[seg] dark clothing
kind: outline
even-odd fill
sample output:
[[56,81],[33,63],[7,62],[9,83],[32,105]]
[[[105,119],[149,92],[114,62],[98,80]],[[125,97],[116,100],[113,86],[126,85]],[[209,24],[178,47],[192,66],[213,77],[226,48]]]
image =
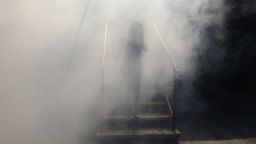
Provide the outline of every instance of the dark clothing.
[[129,38],[127,46],[126,56],[125,69],[125,76],[127,81],[128,91],[129,95],[131,96],[132,110],[133,115],[137,115],[138,111],[138,107],[140,91],[141,77],[141,60],[142,52],[144,48],[143,28],[141,24],[137,22],[134,22],[131,26],[129,32]]

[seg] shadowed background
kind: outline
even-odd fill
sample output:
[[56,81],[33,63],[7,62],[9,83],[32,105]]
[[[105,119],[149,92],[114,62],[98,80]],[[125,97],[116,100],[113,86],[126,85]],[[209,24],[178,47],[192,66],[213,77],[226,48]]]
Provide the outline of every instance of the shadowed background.
[[[168,74],[168,58],[158,37],[154,30],[153,23],[157,25],[171,53],[179,73],[179,80],[177,100],[178,120],[178,126],[184,134],[184,138],[193,139],[217,138],[220,130],[204,131],[210,125],[215,128],[217,122],[223,123],[233,121],[240,124],[255,120],[255,43],[255,30],[254,26],[255,20],[255,2],[234,0],[227,1],[217,0],[200,0],[196,1],[176,0],[126,0],[122,1],[116,0],[34,0],[14,1],[0,0],[0,107],[1,119],[0,142],[5,144],[60,143],[79,143],[86,132],[98,125],[99,115],[101,108],[99,104],[101,80],[102,57],[104,41],[105,24],[108,23],[105,82],[106,104],[110,109],[123,102],[122,98],[127,96],[124,79],[122,65],[126,54],[123,50],[129,38],[128,31],[133,21],[139,21],[143,25],[145,50],[142,61],[141,90],[144,97],[150,96],[155,88],[156,83],[160,83],[165,77],[170,78]],[[202,129],[203,135],[193,135],[197,128]],[[255,130],[251,124],[244,129]],[[227,133],[228,138],[233,134]]]

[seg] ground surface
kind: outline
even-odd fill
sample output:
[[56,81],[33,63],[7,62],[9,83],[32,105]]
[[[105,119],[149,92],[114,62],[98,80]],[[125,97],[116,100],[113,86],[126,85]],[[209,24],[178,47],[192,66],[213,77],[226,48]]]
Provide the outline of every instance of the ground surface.
[[256,138],[244,138],[246,139],[241,139],[225,140],[211,140],[195,141],[197,140],[193,141],[181,141],[180,144],[256,144]]
[[221,116],[213,118],[207,117],[209,118],[202,117],[194,118],[194,120],[190,120],[190,122],[187,122],[188,120],[179,123],[179,130],[181,131],[180,144],[256,144],[256,131],[255,124],[254,120],[250,119],[245,119],[244,121],[231,119],[228,120],[227,117]]

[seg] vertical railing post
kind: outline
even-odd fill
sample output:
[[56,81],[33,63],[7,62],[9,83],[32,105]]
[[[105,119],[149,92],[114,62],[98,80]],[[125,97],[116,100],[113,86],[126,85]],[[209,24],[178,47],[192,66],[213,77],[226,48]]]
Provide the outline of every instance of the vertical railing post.
[[168,97],[171,104],[173,115],[172,113],[173,118],[172,127],[174,131],[176,128],[176,93],[177,77],[177,73],[176,68],[171,58],[169,56],[169,64],[171,69],[172,67],[173,80],[174,78],[173,83],[173,85],[172,94]]
[[101,99],[100,97],[101,101],[100,99],[101,103],[100,101],[101,107],[101,114],[100,114],[102,122],[101,120],[101,129],[103,130],[104,125],[103,127],[104,110],[104,102],[105,86],[104,88],[105,84],[104,86],[105,80],[104,76],[105,72],[105,59],[106,49],[107,37],[108,27],[108,23],[106,22],[105,28],[104,43],[102,58],[101,76]]
[[173,129],[176,130],[176,87],[177,81],[177,77],[176,73],[177,75],[176,70],[174,66],[173,70],[174,68],[174,76],[173,89],[173,93],[172,97],[173,97],[171,101],[172,102],[173,110]]

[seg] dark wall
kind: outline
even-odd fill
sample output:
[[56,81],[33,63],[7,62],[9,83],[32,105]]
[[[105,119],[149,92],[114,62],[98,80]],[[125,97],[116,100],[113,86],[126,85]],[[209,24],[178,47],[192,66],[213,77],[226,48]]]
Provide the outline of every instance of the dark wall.
[[223,28],[224,38],[218,38],[218,30],[214,25],[210,25],[205,31],[205,38],[206,44],[203,46],[207,48],[202,51],[197,59],[197,75],[193,84],[194,92],[194,97],[207,106],[206,113],[212,115],[222,115],[228,118],[240,118],[242,117],[255,118],[256,112],[256,13],[254,13],[256,8],[256,2],[249,0],[227,0],[227,5],[233,9],[226,15],[225,27]]

